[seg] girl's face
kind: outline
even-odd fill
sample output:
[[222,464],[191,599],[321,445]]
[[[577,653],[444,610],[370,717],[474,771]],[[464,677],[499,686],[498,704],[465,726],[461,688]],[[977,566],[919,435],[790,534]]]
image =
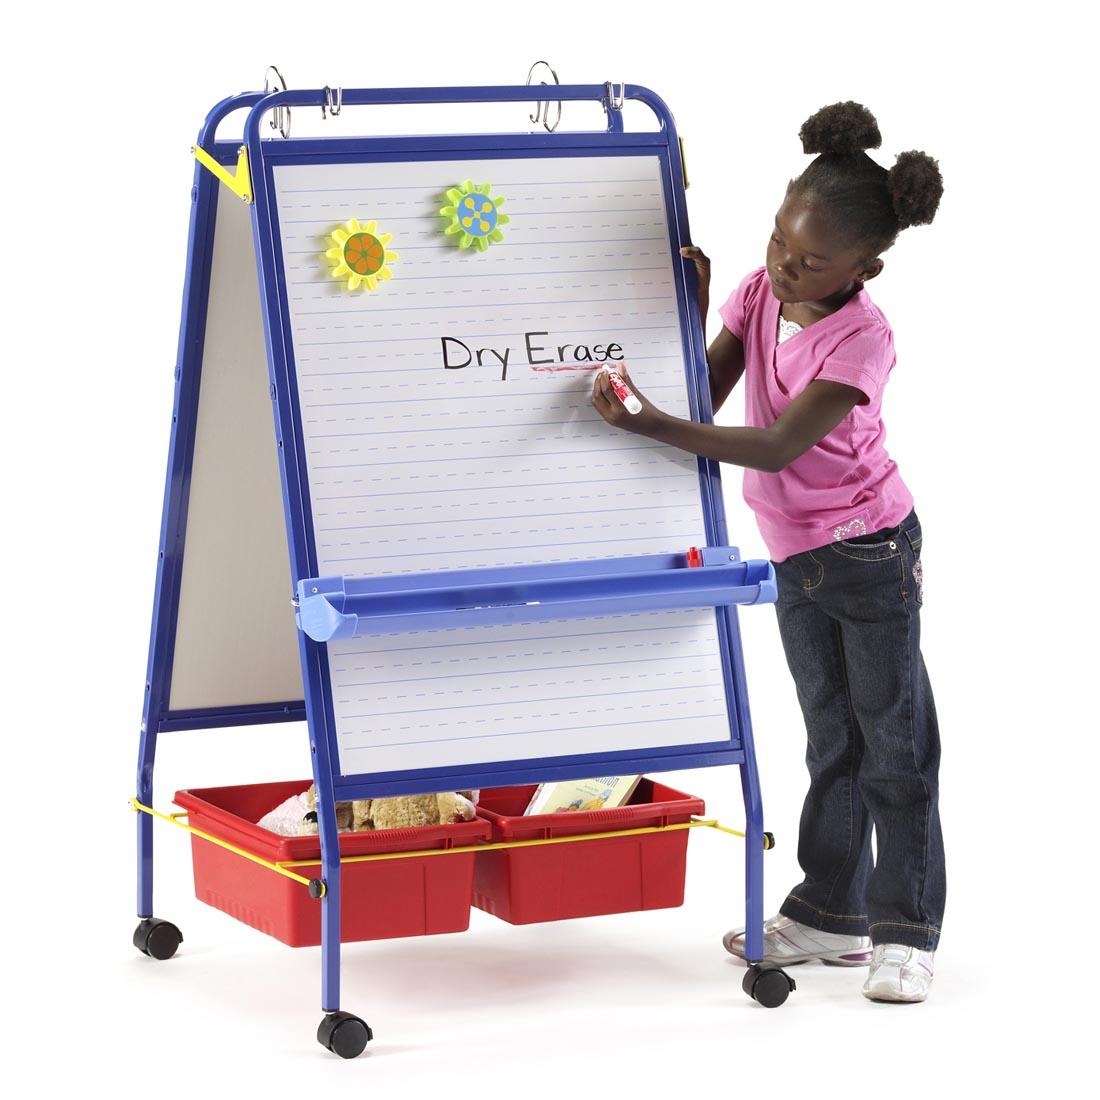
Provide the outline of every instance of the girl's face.
[[820,206],[815,204],[813,196],[796,197],[788,194],[776,215],[775,224],[767,248],[766,264],[773,295],[782,303],[824,302],[850,293],[855,286],[878,274],[884,264],[881,259],[867,260],[865,250],[855,249],[844,243],[829,225]]

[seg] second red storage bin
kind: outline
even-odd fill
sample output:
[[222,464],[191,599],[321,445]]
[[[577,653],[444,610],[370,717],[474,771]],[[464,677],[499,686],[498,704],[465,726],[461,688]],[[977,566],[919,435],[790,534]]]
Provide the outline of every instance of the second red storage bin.
[[[473,905],[515,925],[631,911],[675,907],[683,903],[689,829],[477,853],[474,875]],[[492,841],[528,840],[684,823],[705,812],[705,802],[649,779],[642,779],[627,806],[601,811],[522,816],[536,788],[532,785],[482,790],[477,814],[493,827]]]

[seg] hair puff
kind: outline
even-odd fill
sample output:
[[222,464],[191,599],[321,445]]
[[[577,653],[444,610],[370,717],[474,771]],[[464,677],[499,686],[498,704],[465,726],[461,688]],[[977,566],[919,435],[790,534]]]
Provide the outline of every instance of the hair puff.
[[882,140],[876,119],[866,107],[853,101],[846,101],[823,107],[803,123],[799,133],[805,153],[849,155],[880,146]]
[[932,222],[944,191],[943,181],[937,161],[922,151],[908,151],[900,153],[894,166],[888,171],[887,184],[898,219],[900,228]]

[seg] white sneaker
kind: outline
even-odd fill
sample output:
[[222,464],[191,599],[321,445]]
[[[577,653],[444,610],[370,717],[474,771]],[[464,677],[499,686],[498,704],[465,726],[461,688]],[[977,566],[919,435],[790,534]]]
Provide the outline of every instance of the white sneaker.
[[926,999],[933,977],[933,965],[934,953],[898,944],[879,944],[874,947],[870,973],[862,991],[864,996],[872,1000],[885,1002],[916,1003]]
[[[817,930],[799,923],[785,916],[777,915],[767,920],[764,925],[764,962],[780,965],[796,964],[814,960],[837,966],[865,966],[871,961],[872,949],[869,937],[837,934]],[[739,958],[745,959],[745,929],[736,929],[726,933],[722,940],[725,949]]]

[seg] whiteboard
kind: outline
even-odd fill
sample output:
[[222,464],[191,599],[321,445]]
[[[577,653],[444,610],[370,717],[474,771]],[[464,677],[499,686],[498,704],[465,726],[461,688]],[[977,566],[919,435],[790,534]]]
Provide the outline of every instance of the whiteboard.
[[[628,155],[277,165],[273,169],[278,243],[281,248],[319,574],[357,577],[671,552],[706,543],[697,458],[605,424],[588,400],[598,352],[624,358],[641,389],[674,416],[690,416],[668,223],[658,156]],[[730,733],[715,611],[706,609],[522,625],[440,630],[327,644],[341,775],[728,742]],[[374,291],[351,292],[329,275],[328,234],[352,216],[392,236],[392,278]],[[442,231],[446,189],[468,178],[504,197],[504,239],[483,252],[459,249]]]

